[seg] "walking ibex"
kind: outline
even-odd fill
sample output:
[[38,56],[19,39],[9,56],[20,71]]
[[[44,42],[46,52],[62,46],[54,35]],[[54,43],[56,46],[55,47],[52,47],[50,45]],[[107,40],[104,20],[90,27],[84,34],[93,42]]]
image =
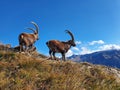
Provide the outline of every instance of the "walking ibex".
[[68,30],[65,31],[71,36],[71,40],[65,41],[67,42],[55,40],[51,40],[47,42],[46,41],[46,45],[47,45],[49,49],[50,59],[52,59],[52,55],[54,60],[55,58],[56,60],[55,53],[61,53],[62,56],[62,60],[66,61],[65,60],[65,53],[67,53],[67,52],[71,47],[72,46],[76,46],[74,39],[74,37],[72,33]]
[[26,52],[28,48],[29,49],[32,48],[34,43],[38,40],[39,40],[38,33],[39,28],[37,24],[35,22],[31,22],[35,27],[37,29],[30,28],[26,28],[33,31],[34,33],[29,34],[31,33],[21,33],[19,36],[19,40],[20,52],[24,50],[24,47]]

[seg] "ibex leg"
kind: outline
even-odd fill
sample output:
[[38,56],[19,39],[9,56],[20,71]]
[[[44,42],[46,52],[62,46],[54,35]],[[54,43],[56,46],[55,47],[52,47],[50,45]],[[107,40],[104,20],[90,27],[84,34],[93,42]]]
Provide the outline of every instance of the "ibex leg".
[[66,61],[65,57],[65,53],[62,53],[62,60]]
[[52,51],[50,49],[49,52],[50,58],[48,59],[52,59]]
[[55,56],[55,52],[53,52],[53,56],[54,60],[57,60]]

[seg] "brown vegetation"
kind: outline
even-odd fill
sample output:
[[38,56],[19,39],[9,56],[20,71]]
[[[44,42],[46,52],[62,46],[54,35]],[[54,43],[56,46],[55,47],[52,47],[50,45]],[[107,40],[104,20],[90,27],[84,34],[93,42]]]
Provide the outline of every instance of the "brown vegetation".
[[20,53],[8,52],[3,51],[5,52],[0,51],[0,90],[120,90],[120,70],[108,67],[98,65],[94,65],[87,63],[77,63],[70,61],[65,61],[67,62],[60,61],[46,60],[46,57],[37,53],[33,53],[33,55],[32,56],[28,56]]

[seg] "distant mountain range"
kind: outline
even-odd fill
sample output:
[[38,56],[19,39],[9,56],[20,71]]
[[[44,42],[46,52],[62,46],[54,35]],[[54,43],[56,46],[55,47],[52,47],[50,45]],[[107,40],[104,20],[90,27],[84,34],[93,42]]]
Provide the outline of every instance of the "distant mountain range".
[[95,52],[90,54],[80,55],[73,55],[67,58],[70,59],[73,61],[78,62],[88,62],[93,64],[97,64],[104,65],[117,68],[120,68],[120,50],[106,50],[108,51],[103,51]]

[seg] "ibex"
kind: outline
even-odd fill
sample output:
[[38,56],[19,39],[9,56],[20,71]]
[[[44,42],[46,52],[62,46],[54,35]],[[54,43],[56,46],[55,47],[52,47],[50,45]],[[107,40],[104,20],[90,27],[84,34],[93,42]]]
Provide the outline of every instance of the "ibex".
[[35,22],[31,22],[35,27],[37,29],[30,28],[26,28],[33,31],[35,33],[29,34],[31,33],[21,33],[18,38],[19,38],[19,40],[20,52],[24,50],[24,46],[25,47],[25,51],[28,51],[26,50],[32,48],[34,43],[38,40],[39,40],[38,36],[38,32],[39,28],[37,24]]
[[[66,58],[65,60],[65,55],[67,52],[71,47],[72,45],[73,47],[76,46],[74,39],[74,37],[72,33],[68,30],[66,30],[66,34],[67,33],[71,36],[71,40],[65,41],[67,42],[56,40],[51,40],[47,42],[46,43],[47,47],[48,45],[49,51],[50,59],[54,59],[56,60],[55,53],[61,53],[62,57],[62,61],[63,59],[65,62]],[[53,58],[52,57],[53,55]]]

